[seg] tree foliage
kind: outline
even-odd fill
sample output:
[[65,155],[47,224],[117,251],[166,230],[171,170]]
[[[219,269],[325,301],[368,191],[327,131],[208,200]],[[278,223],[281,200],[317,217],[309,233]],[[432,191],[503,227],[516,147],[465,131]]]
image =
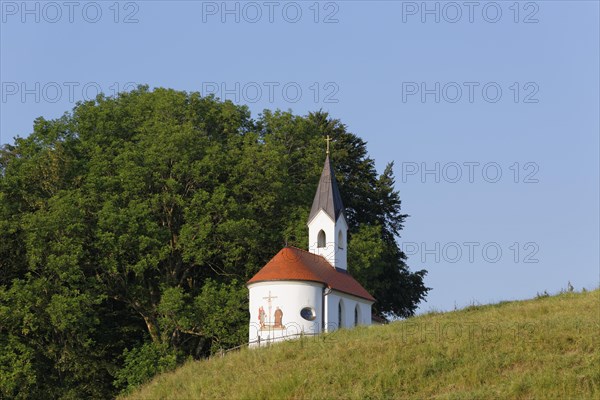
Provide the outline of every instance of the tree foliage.
[[401,213],[391,163],[379,177],[363,140],[321,111],[302,117],[287,112],[267,110],[254,120],[246,107],[193,93],[141,87],[114,98],[99,96],[96,100],[77,104],[73,111],[56,120],[36,119],[32,134],[0,149],[0,397],[104,398],[141,382],[189,357],[199,358],[244,342],[247,336],[247,290],[244,285],[285,243],[307,248],[306,220],[323,161],[323,139],[327,135],[334,137],[333,159],[350,226],[350,270],[378,300],[374,309],[383,316],[411,316],[429,289],[424,286],[425,271],[410,272],[396,240],[406,216]]

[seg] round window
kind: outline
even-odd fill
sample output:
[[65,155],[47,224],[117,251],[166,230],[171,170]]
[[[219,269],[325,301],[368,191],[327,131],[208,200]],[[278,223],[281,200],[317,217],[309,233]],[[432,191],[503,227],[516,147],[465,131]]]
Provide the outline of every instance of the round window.
[[316,316],[315,310],[313,308],[309,307],[304,307],[300,312],[301,317],[306,320],[311,321],[315,320]]

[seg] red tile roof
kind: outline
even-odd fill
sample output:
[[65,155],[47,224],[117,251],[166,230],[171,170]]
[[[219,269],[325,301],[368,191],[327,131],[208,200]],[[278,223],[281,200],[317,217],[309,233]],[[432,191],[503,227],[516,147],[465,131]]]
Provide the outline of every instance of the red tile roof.
[[324,257],[293,247],[285,247],[276,255],[255,275],[247,283],[247,285],[258,282],[271,281],[310,281],[322,283],[335,290],[373,301],[375,300],[352,276],[345,272],[341,272],[333,267]]

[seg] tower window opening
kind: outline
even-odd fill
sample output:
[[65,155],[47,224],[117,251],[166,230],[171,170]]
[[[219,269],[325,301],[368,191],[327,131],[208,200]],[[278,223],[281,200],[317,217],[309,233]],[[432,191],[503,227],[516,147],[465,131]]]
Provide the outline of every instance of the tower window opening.
[[338,233],[338,249],[343,249],[343,234],[341,230]]
[[320,230],[317,237],[317,246],[318,248],[322,248],[326,247],[326,236],[324,231],[322,230]]

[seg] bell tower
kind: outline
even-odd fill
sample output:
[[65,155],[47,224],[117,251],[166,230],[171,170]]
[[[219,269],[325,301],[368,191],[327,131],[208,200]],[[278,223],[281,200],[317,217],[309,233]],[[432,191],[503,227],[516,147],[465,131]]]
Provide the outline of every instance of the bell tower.
[[347,235],[348,227],[344,213],[344,208],[339,191],[336,179],[331,164],[329,156],[329,137],[327,137],[327,154],[308,220],[309,236],[309,252],[320,255],[327,259],[332,266],[338,269],[347,270]]

